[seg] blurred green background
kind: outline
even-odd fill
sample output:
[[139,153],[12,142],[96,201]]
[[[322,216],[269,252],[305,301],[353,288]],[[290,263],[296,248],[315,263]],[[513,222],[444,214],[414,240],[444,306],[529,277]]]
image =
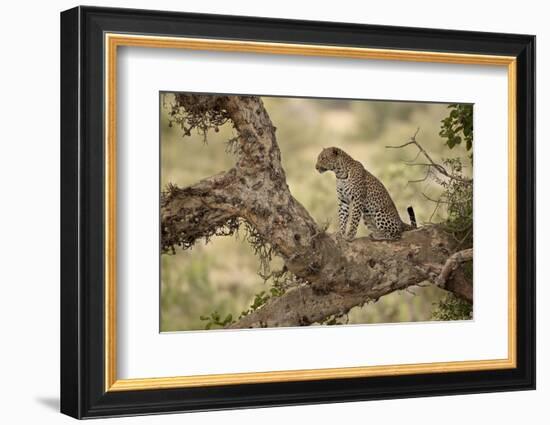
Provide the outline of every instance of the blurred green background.
[[[422,193],[436,199],[441,188],[430,179],[420,183],[407,183],[425,176],[425,167],[405,165],[404,161],[415,159],[417,148],[388,149],[384,146],[404,144],[420,127],[417,139],[436,161],[452,156],[467,156],[463,148],[450,151],[438,134],[441,122],[449,113],[448,104],[377,101],[360,101],[263,97],[263,101],[274,125],[290,190],[296,199],[301,202],[319,224],[329,222],[329,232],[336,232],[338,223],[334,173],[318,174],[315,169],[316,158],[322,148],[333,146],[342,148],[383,182],[393,198],[404,221],[408,222],[406,207],[412,204],[419,224],[441,221],[445,214],[444,208],[434,211],[436,204],[426,199]],[[198,243],[190,250],[161,256],[161,332],[205,329],[205,322],[199,319],[216,311],[223,317],[230,313],[236,317],[252,303],[255,294],[269,289],[258,273],[259,262],[243,238],[244,232],[237,236],[215,238],[208,244]],[[225,151],[225,142],[235,135],[229,123],[222,127],[218,133],[210,132],[205,144],[202,135],[194,133],[184,138],[182,129],[168,126],[168,109],[163,106],[170,103],[172,94],[161,94],[161,190],[169,183],[184,187],[231,167],[235,159]],[[379,323],[429,320],[436,303],[445,295],[445,291],[433,287],[415,288],[397,292],[381,298],[377,303],[351,309],[348,323]],[[367,235],[365,227],[361,223],[357,237]]]

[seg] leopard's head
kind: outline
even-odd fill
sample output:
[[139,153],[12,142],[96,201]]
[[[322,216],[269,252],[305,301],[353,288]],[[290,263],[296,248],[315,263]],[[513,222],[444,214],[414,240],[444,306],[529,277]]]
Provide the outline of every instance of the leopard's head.
[[322,150],[317,159],[317,162],[315,167],[319,173],[323,173],[327,171],[332,171],[336,172],[340,170],[342,166],[343,161],[347,155],[344,151],[338,148],[334,147],[330,147]]

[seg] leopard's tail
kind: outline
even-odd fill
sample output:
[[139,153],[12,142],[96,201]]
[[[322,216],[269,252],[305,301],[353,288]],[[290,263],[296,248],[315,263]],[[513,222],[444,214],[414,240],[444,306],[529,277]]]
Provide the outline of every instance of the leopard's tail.
[[408,228],[410,230],[415,229],[417,228],[417,224],[415,215],[414,210],[412,206],[409,206],[407,209],[410,221],[410,225],[404,223],[407,229]]

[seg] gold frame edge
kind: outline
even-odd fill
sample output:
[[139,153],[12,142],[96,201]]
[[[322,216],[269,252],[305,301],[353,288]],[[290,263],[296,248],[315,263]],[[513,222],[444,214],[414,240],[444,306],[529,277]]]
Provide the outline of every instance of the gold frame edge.
[[[152,36],[105,33],[104,37],[105,51],[105,169],[105,391],[124,391],[262,383],[400,375],[420,373],[439,373],[504,369],[515,368],[517,364],[516,341],[516,256],[517,252],[516,213],[516,57],[384,49],[378,49],[300,44]],[[117,379],[116,321],[116,116],[117,52],[119,46],[162,48],[290,55],[314,56],[417,62],[504,66],[508,69],[508,262],[508,359],[501,359],[355,367],[240,373],[126,379]]]

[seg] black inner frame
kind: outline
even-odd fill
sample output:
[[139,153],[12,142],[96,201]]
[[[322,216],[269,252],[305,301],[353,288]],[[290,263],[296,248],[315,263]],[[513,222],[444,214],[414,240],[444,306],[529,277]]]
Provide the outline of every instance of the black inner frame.
[[[61,356],[61,412],[80,418],[283,405],[287,405],[534,389],[535,383],[535,36],[320,22],[123,9],[79,7],[61,13]],[[195,388],[109,392],[104,391],[104,136],[104,32],[126,33],[289,43],[513,56],[517,59],[517,369],[444,373],[277,383],[249,384]]]

